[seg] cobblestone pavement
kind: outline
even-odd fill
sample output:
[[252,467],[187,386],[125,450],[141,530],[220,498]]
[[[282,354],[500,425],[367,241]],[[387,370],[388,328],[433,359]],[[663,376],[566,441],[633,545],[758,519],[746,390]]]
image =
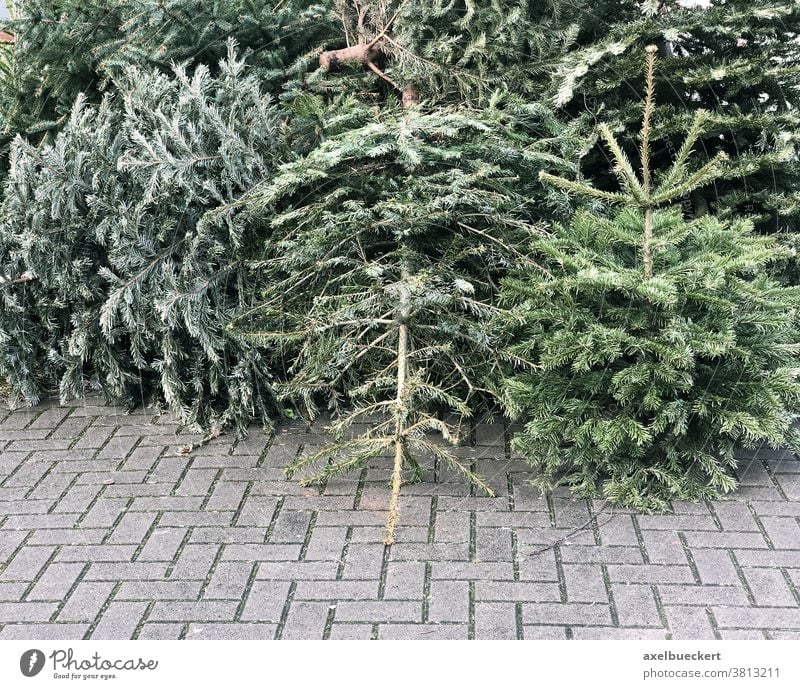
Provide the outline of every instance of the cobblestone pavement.
[[478,426],[472,447],[458,448],[499,492],[496,498],[476,497],[462,481],[433,466],[436,480],[405,487],[395,546],[382,545],[389,473],[385,464],[314,490],[284,479],[282,469],[288,459],[325,441],[323,434],[297,425],[284,429],[271,440],[257,428],[243,441],[224,435],[186,455],[181,448],[195,440],[163,415],[154,424],[150,414],[131,414],[93,401],[64,408],[50,402],[32,410],[0,413],[0,639],[174,639],[178,638],[289,639],[598,639],[800,639],[800,461],[788,453],[760,452],[741,462],[743,488],[728,502],[675,504],[673,515],[643,515],[605,508],[601,501],[574,500],[562,492],[544,500],[529,485],[530,467],[510,456],[501,425]]

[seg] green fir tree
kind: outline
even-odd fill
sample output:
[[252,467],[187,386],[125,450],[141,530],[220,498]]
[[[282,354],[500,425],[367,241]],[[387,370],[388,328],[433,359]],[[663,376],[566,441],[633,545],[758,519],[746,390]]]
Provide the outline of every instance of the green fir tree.
[[451,445],[462,441],[460,423],[478,411],[492,408],[491,383],[513,358],[501,350],[487,326],[496,310],[496,284],[509,269],[529,264],[522,248],[536,228],[525,220],[544,196],[534,174],[545,165],[558,164],[547,143],[536,144],[554,123],[544,111],[500,99],[488,110],[476,112],[461,108],[427,112],[416,105],[402,109],[399,104],[370,108],[353,103],[331,122],[322,144],[306,157],[283,166],[278,176],[245,196],[245,214],[259,216],[276,208],[271,237],[254,267],[263,286],[262,304],[241,314],[228,326],[240,337],[285,358],[285,378],[278,391],[313,418],[322,404],[334,414],[334,442],[295,461],[287,471],[311,483],[366,467],[371,460],[388,461],[392,469],[386,544],[393,542],[402,478],[421,479],[420,457],[431,458],[461,474],[486,494],[492,489],[444,445],[428,434],[436,431]]
[[501,317],[516,356],[530,360],[536,369],[506,379],[501,391],[508,410],[525,424],[513,443],[540,472],[534,483],[544,489],[564,483],[586,497],[601,494],[614,503],[641,509],[666,508],[669,500],[714,498],[735,488],[736,448],[799,446],[793,429],[800,407],[798,312],[800,290],[779,285],[764,270],[787,252],[772,237],[755,235],[751,221],[734,216],[724,220],[712,215],[687,220],[675,203],[721,174],[721,157],[693,164],[691,159],[709,115],[698,112],[671,166],[652,172],[650,157],[656,47],[648,48],[646,97],[639,139],[640,176],[608,126],[598,128],[613,161],[618,188],[610,191],[545,173],[542,180],[571,194],[596,201],[598,209],[578,212],[570,223],[554,227],[552,236],[536,238],[533,249],[550,273],[534,271],[505,280],[502,297],[512,313]]
[[[622,144],[634,142],[641,100],[639,54],[650,43],[658,46],[659,64],[654,77],[657,103],[651,136],[651,156],[656,169],[668,166],[699,109],[708,113],[696,146],[710,158],[722,151],[728,156],[715,177],[696,187],[683,203],[696,217],[711,211],[722,218],[739,214],[750,217],[760,232],[800,231],[800,4],[795,0],[713,0],[703,3],[680,0],[615,0],[582,4],[572,15],[579,28],[571,47],[560,56],[546,94],[566,115],[583,122],[583,134],[590,140],[598,119],[609,124]],[[582,163],[586,176],[601,185],[607,161],[603,147],[595,146]]]
[[[242,263],[263,232],[263,225],[249,220],[245,225],[229,208],[244,192],[268,177],[288,154],[290,135],[284,112],[263,89],[229,42],[229,54],[214,71],[199,66],[191,76],[180,66],[169,76],[153,70],[130,69],[115,82],[115,92],[95,107],[78,98],[67,123],[51,144],[33,145],[18,137],[14,142],[0,230],[0,373],[10,381],[18,397],[32,404],[58,386],[63,399],[82,396],[87,389],[101,390],[109,399],[122,398],[129,404],[167,404],[185,424],[236,425],[241,432],[255,416],[268,421],[274,415],[270,368],[260,351],[227,338],[223,327],[235,311],[251,304],[255,289]],[[221,209],[211,220],[203,218],[208,211]]]

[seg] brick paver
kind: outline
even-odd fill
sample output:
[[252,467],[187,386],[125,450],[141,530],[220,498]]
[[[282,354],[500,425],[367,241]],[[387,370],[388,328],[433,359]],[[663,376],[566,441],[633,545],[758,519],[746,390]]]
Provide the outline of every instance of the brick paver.
[[0,411],[0,639],[177,639],[329,638],[334,639],[672,639],[797,638],[800,633],[800,461],[790,453],[762,449],[741,459],[741,493],[715,503],[675,503],[673,515],[642,515],[605,506],[602,501],[575,500],[562,490],[544,498],[530,487],[530,467],[509,453],[502,425],[477,426],[473,446],[459,449],[492,483],[499,497],[482,498],[442,467],[429,466],[429,481],[405,489],[395,546],[383,546],[388,469],[378,461],[360,474],[308,489],[283,478],[282,468],[293,455],[325,442],[323,430],[294,424],[269,437],[255,428],[245,440],[224,435],[186,455],[180,449],[200,439],[165,417],[130,414],[92,400],[63,407],[51,401],[33,410]]

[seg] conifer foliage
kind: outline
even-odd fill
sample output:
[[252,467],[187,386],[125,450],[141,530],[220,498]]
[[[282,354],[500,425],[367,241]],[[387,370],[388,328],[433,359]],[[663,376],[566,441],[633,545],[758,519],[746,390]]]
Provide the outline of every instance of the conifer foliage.
[[595,200],[602,208],[577,213],[569,224],[556,226],[551,237],[535,238],[534,247],[551,273],[534,272],[505,281],[503,296],[512,316],[502,316],[514,343],[511,351],[531,361],[537,370],[506,379],[502,393],[509,410],[526,424],[514,443],[541,472],[535,482],[542,488],[566,483],[584,496],[602,492],[613,503],[648,509],[665,507],[670,499],[697,499],[717,496],[735,488],[735,447],[799,445],[791,427],[799,411],[798,354],[798,289],[777,285],[764,269],[784,252],[772,238],[754,235],[750,221],[734,217],[723,221],[711,215],[688,221],[673,204],[720,173],[718,158],[690,167],[693,150],[702,133],[704,114],[699,112],[671,167],[655,173],[649,163],[655,47],[647,55],[647,89],[639,140],[640,176],[608,127],[598,129],[614,162],[619,189],[614,192],[544,173],[541,179],[571,194]]
[[64,128],[50,145],[35,146],[19,138],[15,140],[0,229],[0,264],[5,272],[0,289],[0,369],[23,399],[34,403],[56,385],[64,398],[82,396],[87,388],[101,389],[109,399],[120,397],[132,404],[165,402],[186,423],[236,425],[243,430],[254,416],[271,416],[270,371],[261,352],[225,337],[224,324],[236,310],[250,304],[249,275],[240,262],[261,227],[256,223],[241,224],[232,213],[221,212],[202,222],[205,212],[225,207],[265,177],[287,153],[283,114],[230,45],[216,77],[201,66],[191,76],[180,66],[169,76],[156,71],[131,68],[116,81],[115,92],[95,107],[78,98]]
[[[508,359],[487,327],[493,313],[497,282],[509,268],[528,264],[522,250],[534,228],[523,221],[525,207],[534,201],[521,193],[517,178],[533,179],[543,164],[557,162],[544,145],[509,145],[511,123],[526,115],[509,104],[477,113],[461,108],[427,113],[415,105],[404,110],[396,103],[373,109],[351,103],[339,132],[331,131],[323,143],[305,158],[284,166],[277,177],[246,196],[247,213],[256,215],[276,206],[282,209],[272,220],[273,235],[255,267],[264,285],[261,304],[239,315],[229,326],[238,336],[286,356],[286,378],[280,392],[315,417],[320,400],[334,413],[335,442],[294,462],[287,473],[315,482],[364,467],[372,458],[389,458],[393,469],[386,541],[391,544],[398,517],[399,492],[404,475],[415,481],[423,476],[418,459],[429,456],[457,471],[487,494],[492,490],[445,446],[425,434],[432,430],[452,445],[461,441],[459,422],[487,405],[490,384]],[[456,416],[454,424],[440,419],[440,411]],[[351,432],[353,424],[368,428],[361,434]]]
[[[722,150],[729,156],[713,183],[697,187],[683,203],[697,216],[709,212],[749,215],[759,231],[800,231],[800,68],[800,4],[795,0],[709,0],[703,3],[680,0],[613,0],[609,2],[582,3],[572,15],[579,26],[573,45],[559,57],[546,95],[571,117],[580,117],[590,130],[599,119],[614,127],[621,143],[633,143],[639,114],[639,53],[650,43],[658,46],[660,62],[655,76],[657,100],[651,154],[657,167],[668,166],[697,109],[709,114],[698,144],[710,157]],[[587,174],[600,182],[607,161],[597,148],[583,163]]]

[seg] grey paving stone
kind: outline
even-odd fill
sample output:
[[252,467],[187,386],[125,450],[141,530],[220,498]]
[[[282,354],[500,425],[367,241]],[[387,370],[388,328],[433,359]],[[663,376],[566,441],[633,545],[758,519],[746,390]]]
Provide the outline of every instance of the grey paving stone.
[[186,634],[186,639],[231,640],[267,640],[275,638],[277,624],[251,623],[247,624],[239,623],[191,623]]
[[721,523],[722,527],[725,531],[740,532],[759,532],[758,526],[746,503],[727,500],[729,501],[718,501],[710,504],[711,508]]
[[10,477],[5,480],[3,484],[5,488],[16,487],[26,487],[33,488],[51,468],[51,464],[43,461],[37,462],[29,462],[25,464]]
[[108,581],[131,580],[156,580],[165,578],[168,564],[152,562],[141,563],[135,562],[93,562],[84,577],[85,581]]
[[785,606],[789,607],[798,605],[798,601],[793,594],[781,572],[775,569],[759,568],[743,568],[742,572],[747,582],[757,606]]
[[249,562],[218,562],[210,580],[203,594],[203,599],[216,599],[241,600],[244,596],[246,587],[254,569],[254,564]]
[[267,561],[290,561],[299,559],[301,544],[274,544],[228,544],[223,547],[222,561],[244,561],[248,562]]
[[479,639],[518,639],[516,612],[516,606],[511,603],[477,601],[474,607],[475,621],[475,636]]
[[189,539],[190,543],[246,543],[263,544],[268,530],[264,527],[194,527]]
[[[479,601],[516,602],[560,602],[560,590],[558,584],[554,582],[550,583],[491,581],[475,581],[475,599]],[[607,595],[603,586],[602,597],[598,600],[607,601]],[[459,585],[464,582],[452,582]],[[576,598],[570,600],[581,600]]]
[[133,557],[136,547],[135,545],[116,545],[79,545],[63,546],[56,555],[55,561],[60,562],[129,562]]
[[[193,467],[186,472],[186,474],[175,489],[175,495],[199,495],[204,497],[209,494],[220,469],[197,469]],[[163,485],[169,485],[168,482]]]
[[365,622],[370,623],[393,622],[422,622],[422,603],[415,601],[385,601],[340,601],[336,606],[336,619],[342,622]]
[[92,622],[98,615],[114,589],[114,582],[84,582],[80,583],[66,600],[57,617],[58,622]]
[[781,549],[798,549],[800,546],[800,524],[796,518],[792,517],[770,517],[764,516],[760,520],[774,548]]
[[395,640],[463,640],[468,638],[468,625],[448,624],[380,624],[378,639]]
[[567,638],[566,633],[566,627],[555,626],[523,625],[522,629],[523,639],[528,640],[564,640]]
[[20,582],[18,583],[0,583],[0,602],[13,602],[20,601],[29,586],[28,582]]
[[0,605],[0,623],[4,624],[10,622],[47,622],[50,618],[57,608],[57,603],[45,602],[2,602]]
[[767,548],[767,544],[760,533],[745,532],[737,533],[725,532],[721,533],[705,532],[685,532],[688,545],[692,548],[752,548],[756,549],[763,548]]
[[519,558],[519,567],[520,579],[524,581],[557,581],[559,578],[554,551],[550,550],[536,555]]
[[183,512],[163,512],[158,525],[162,527],[179,526],[229,526],[233,523],[235,516],[235,512],[216,512],[194,511],[187,511]]
[[563,545],[560,550],[563,563],[588,563],[611,564],[638,564],[643,563],[642,553],[638,547],[622,546],[609,546],[601,548],[595,546],[571,545]]
[[719,631],[720,637],[724,640],[762,640],[768,638],[762,630],[724,629]]
[[663,629],[635,628],[624,629],[611,627],[579,627],[577,626],[572,628],[573,639],[580,640],[658,640],[665,639],[667,634]]
[[511,562],[499,563],[461,562],[435,562],[432,567],[432,579],[462,580],[513,580],[513,566]]
[[422,600],[424,592],[425,576],[425,562],[389,562],[386,571],[384,587],[384,599]]
[[109,527],[113,526],[120,517],[127,509],[129,501],[127,498],[100,498],[95,503],[80,521],[81,527],[86,528]]
[[[392,547],[390,555],[392,561],[429,561],[446,560],[465,561],[469,560],[470,545],[468,541],[457,543],[453,542],[449,543],[405,542],[400,543],[396,542]],[[380,542],[374,544],[373,548],[378,549]],[[401,535],[396,532],[396,539]],[[509,560],[510,558],[510,547],[509,549]]]
[[33,601],[60,601],[64,599],[77,580],[84,567],[84,563],[52,563],[45,569],[26,599]]
[[[376,580],[360,581],[338,580],[336,581],[302,581],[297,583],[294,600],[357,601],[377,601],[380,582]],[[420,592],[420,599],[423,597]]]
[[202,583],[201,581],[127,581],[122,583],[115,595],[115,601],[138,601],[171,600],[181,601],[198,599]]
[[176,640],[180,638],[183,630],[183,624],[177,623],[163,623],[149,622],[142,625],[139,634],[136,638],[146,640]]
[[341,558],[346,540],[347,532],[347,528],[343,526],[331,527],[323,527],[316,525],[310,538],[306,552],[306,560],[314,561],[319,560],[326,560],[337,561]]
[[52,504],[53,500],[30,500],[21,500],[9,502],[5,501],[0,502],[0,514],[8,515],[11,514],[40,514],[47,513]]
[[221,546],[208,544],[188,544],[182,550],[170,574],[170,579],[205,579],[210,572],[214,562],[217,558]]
[[275,522],[270,538],[270,542],[275,543],[298,543],[302,544],[305,540],[308,528],[311,520],[312,512],[308,511],[282,510]]
[[598,564],[564,564],[562,568],[563,576],[563,582],[565,586],[567,599],[570,602],[608,603],[609,597],[602,566]]
[[23,546],[16,552],[0,574],[0,581],[33,580],[40,572],[55,552],[55,548],[50,546]]
[[[190,462],[195,461],[183,456],[175,456],[174,452],[170,452],[171,447],[167,449],[158,460],[154,468],[149,476],[149,481],[155,483],[167,483],[171,485],[178,481],[187,469]],[[178,497],[184,497],[184,496],[175,491]],[[184,443],[178,443],[180,447]],[[164,450],[163,446],[159,449]]]
[[777,568],[782,567],[795,568],[800,567],[800,550],[735,550],[733,552],[740,565],[744,566]]
[[289,640],[294,639],[322,639],[330,608],[327,603],[322,603],[302,601],[297,601],[291,605],[287,619],[282,631],[281,638]]
[[614,584],[611,588],[619,626],[627,627],[659,627],[662,625],[653,592],[650,586],[638,584]]
[[369,624],[349,623],[334,623],[332,626],[329,639],[334,640],[368,640],[372,638],[372,633],[373,625]]
[[303,561],[295,562],[259,562],[256,578],[261,579],[293,581],[310,580],[332,580],[336,575],[338,563],[325,561],[311,562]]
[[266,497],[255,497],[251,495],[246,499],[236,520],[236,526],[255,526],[266,527],[270,524],[278,502],[278,498]]
[[237,607],[237,602],[231,601],[201,601],[197,602],[175,601],[157,601],[149,615],[147,620],[156,621],[185,622],[199,621],[233,621]]
[[140,544],[144,539],[156,519],[156,514],[136,513],[126,513],[111,532],[107,540],[108,544]]
[[148,537],[145,545],[137,557],[137,561],[172,561],[175,557],[179,549],[187,534],[188,529],[179,527],[163,528],[160,527],[153,530]]
[[695,580],[691,570],[688,565],[616,565],[612,564],[607,567],[611,582],[628,583],[675,583],[694,584]]
[[80,624],[66,623],[62,624],[40,623],[32,624],[6,624],[0,632],[0,640],[35,640],[39,639],[51,641],[60,640],[71,640],[82,639],[89,626],[88,624]]
[[211,495],[206,503],[205,508],[209,510],[234,510],[238,509],[248,485],[243,482],[231,482],[223,481],[216,484]]
[[241,614],[241,619],[248,621],[280,622],[290,589],[290,583],[278,581],[255,581],[247,595],[246,602]]
[[637,519],[640,526],[643,530],[665,530],[670,531],[697,530],[718,531],[717,527],[710,515],[640,515]]
[[25,540],[28,535],[28,531],[15,531],[0,529],[0,565],[6,566],[12,556],[19,548]]
[[595,625],[611,626],[611,617],[610,610],[608,605],[593,603],[523,603],[523,624]]
[[674,640],[709,639],[714,639],[715,635],[705,608],[701,607],[664,606],[664,610],[668,623],[668,627]]
[[438,623],[445,622],[460,622],[467,623],[469,619],[470,601],[469,582],[462,581],[433,580],[430,585],[428,600],[428,619],[432,622]]
[[[110,426],[98,426],[92,425],[86,431],[78,440],[74,446],[75,449],[96,448],[100,448],[114,432],[115,428]],[[80,418],[76,412],[75,417]]]
[[695,605],[704,606],[708,605],[741,606],[749,605],[746,590],[740,585],[719,586],[713,585],[699,585],[695,586],[659,584],[657,588],[662,601],[666,605]]
[[29,494],[29,499],[36,500],[53,500],[60,497],[75,478],[69,474],[59,473],[49,473]]
[[767,608],[751,607],[712,607],[711,609],[720,628],[785,628],[800,629],[800,607],[796,606],[790,607],[771,607]]
[[625,514],[615,514],[607,521],[605,515],[598,517],[598,529],[602,545],[619,546],[639,546],[639,539],[634,525],[632,516]]
[[652,564],[677,565],[688,565],[687,554],[677,532],[654,530],[642,531],[642,551],[646,553],[648,562]]
[[478,561],[508,561],[512,559],[512,546],[511,529],[507,528],[478,528],[476,540],[476,552]]
[[145,497],[134,498],[133,502],[130,508],[131,511],[191,511],[199,509],[203,501],[202,496],[149,496]]
[[374,579],[380,577],[385,546],[381,543],[368,544],[354,543],[349,546],[342,576],[347,579]]
[[113,601],[104,612],[97,625],[91,633],[91,638],[98,640],[111,640],[118,639],[127,640],[133,638],[136,629],[143,617],[149,603],[143,602],[123,602]]

